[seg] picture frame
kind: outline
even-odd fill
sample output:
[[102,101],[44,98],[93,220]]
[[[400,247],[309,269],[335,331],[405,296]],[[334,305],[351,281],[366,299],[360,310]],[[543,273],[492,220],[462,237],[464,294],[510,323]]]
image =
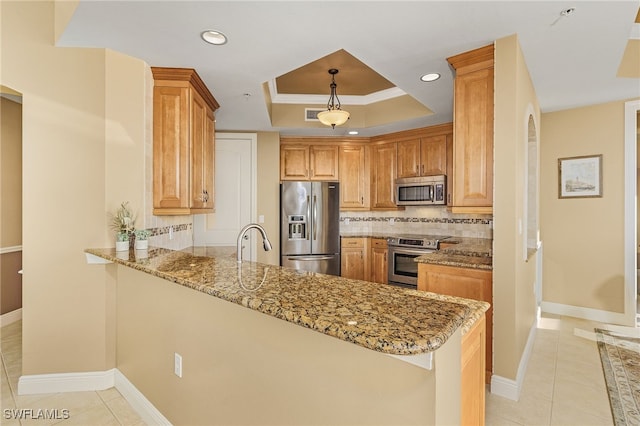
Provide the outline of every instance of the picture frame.
[[558,158],[558,198],[593,198],[602,197],[603,190],[602,167],[602,154],[598,155],[579,156],[562,158]]

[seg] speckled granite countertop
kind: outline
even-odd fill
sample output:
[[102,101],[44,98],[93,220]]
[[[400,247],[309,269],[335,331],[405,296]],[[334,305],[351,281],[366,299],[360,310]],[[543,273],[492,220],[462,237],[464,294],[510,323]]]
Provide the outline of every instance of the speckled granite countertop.
[[416,262],[467,268],[487,270],[492,270],[492,240],[488,239],[453,237],[444,241],[449,244],[455,244],[449,247],[442,248],[436,252],[430,253],[416,258]]
[[401,355],[413,355],[436,350],[461,326],[464,334],[489,307],[488,303],[321,274],[298,271],[288,268],[245,261],[239,266],[235,259],[235,249],[196,247],[178,251],[150,247],[145,257],[136,256],[136,251],[118,253],[113,249],[87,249],[86,252],[107,260],[139,270],[213,296],[382,353]]

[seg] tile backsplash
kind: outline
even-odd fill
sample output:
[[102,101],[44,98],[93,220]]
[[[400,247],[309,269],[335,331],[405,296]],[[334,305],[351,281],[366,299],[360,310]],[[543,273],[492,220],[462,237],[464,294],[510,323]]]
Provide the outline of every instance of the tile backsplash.
[[454,214],[447,211],[446,207],[408,207],[404,211],[340,212],[340,233],[361,232],[411,234],[426,234],[493,239],[493,216],[476,214]]

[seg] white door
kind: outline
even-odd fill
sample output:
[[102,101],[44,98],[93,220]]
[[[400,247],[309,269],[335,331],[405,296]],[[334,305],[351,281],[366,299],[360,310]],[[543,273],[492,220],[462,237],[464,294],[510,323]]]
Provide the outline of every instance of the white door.
[[[238,233],[243,226],[255,220],[255,187],[257,138],[256,134],[216,133],[215,145],[215,213],[194,215],[194,246],[236,246]],[[256,253],[254,241],[256,237],[253,232],[248,232],[249,240],[244,242],[243,259],[248,260],[255,260]]]

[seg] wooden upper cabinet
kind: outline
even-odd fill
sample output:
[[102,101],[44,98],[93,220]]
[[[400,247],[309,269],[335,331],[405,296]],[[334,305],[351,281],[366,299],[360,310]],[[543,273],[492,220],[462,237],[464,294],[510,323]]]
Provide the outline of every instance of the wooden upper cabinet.
[[449,58],[448,61],[456,71],[454,86],[454,98],[453,191],[453,212],[492,213],[493,200],[493,144],[494,104],[494,44]]
[[281,145],[280,160],[280,176],[281,180],[308,180],[310,175],[309,166],[310,147],[307,145]]
[[[448,152],[448,147],[452,142],[453,126],[449,123],[410,131],[395,133],[395,137],[401,137],[397,142],[397,177],[402,178],[423,176],[444,175],[448,175],[447,167],[451,163],[452,159]],[[414,137],[403,137],[402,135],[408,133],[416,136]]]
[[321,181],[334,180],[338,179],[339,147],[336,145],[322,145],[316,146],[312,145],[310,148],[310,172],[309,176],[311,180]]
[[151,67],[154,78],[153,105],[153,215],[175,215],[214,212],[214,155],[215,145],[214,112],[219,106],[194,69],[168,68]]
[[368,147],[361,145],[347,145],[339,147],[339,165],[340,187],[340,210],[369,210],[369,187],[368,156]]
[[420,138],[419,138],[398,142],[397,147],[397,178],[413,177],[421,176],[420,165],[421,167],[420,144]]
[[337,144],[316,144],[300,142],[301,139],[296,139],[299,143],[281,143],[280,154],[280,180],[295,180],[333,181],[338,180],[339,174],[338,169],[339,153],[339,148]]
[[397,166],[397,143],[393,142],[373,146],[372,151],[371,172],[372,176],[371,183],[371,209],[397,209],[395,202],[395,181],[397,174],[396,168]]

